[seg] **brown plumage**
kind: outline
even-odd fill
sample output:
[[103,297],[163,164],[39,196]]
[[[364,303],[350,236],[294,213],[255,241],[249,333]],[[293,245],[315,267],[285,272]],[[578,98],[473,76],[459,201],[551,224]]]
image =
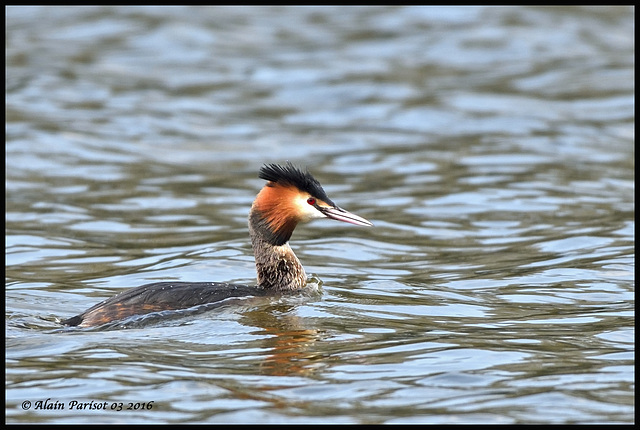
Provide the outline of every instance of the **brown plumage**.
[[222,302],[234,298],[269,295],[273,293],[299,290],[306,285],[306,275],[303,267],[288,243],[297,224],[317,218],[329,218],[358,225],[371,226],[370,221],[341,209],[330,200],[317,180],[306,171],[301,171],[289,163],[285,166],[272,164],[261,167],[259,177],[268,181],[256,197],[249,214],[249,229],[256,265],[258,286],[253,286],[211,282],[160,282],[145,285],[125,291],[90,308],[83,313],[63,321],[64,325],[88,327],[100,325],[138,315],[167,310],[185,309]]

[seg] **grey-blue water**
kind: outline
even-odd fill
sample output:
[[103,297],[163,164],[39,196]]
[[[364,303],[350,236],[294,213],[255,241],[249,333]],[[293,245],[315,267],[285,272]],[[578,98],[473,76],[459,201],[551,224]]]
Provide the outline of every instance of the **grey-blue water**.
[[[11,423],[533,423],[633,423],[635,418],[634,8],[628,7],[7,7],[6,12],[6,422]],[[308,167],[336,203],[374,222],[375,228],[363,228],[321,219],[297,229],[291,242],[319,293],[253,301],[200,314],[130,321],[125,327],[62,329],[59,322],[124,289],[159,280],[256,282],[246,223],[250,203],[264,182],[256,177],[261,164],[288,161]]]

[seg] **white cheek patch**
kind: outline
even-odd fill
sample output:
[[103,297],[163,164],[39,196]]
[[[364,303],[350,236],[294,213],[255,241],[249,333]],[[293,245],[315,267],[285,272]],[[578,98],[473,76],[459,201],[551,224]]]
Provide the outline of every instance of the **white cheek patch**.
[[307,222],[313,219],[321,218],[325,218],[326,216],[312,205],[307,202],[308,196],[299,196],[295,201],[296,207],[297,207],[301,222]]

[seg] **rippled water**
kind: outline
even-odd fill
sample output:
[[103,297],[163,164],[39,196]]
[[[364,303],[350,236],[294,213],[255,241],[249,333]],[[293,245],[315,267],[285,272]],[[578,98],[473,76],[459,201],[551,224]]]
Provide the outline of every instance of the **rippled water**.
[[[635,421],[634,324],[634,9],[625,7],[576,8],[420,7],[184,8],[8,7],[6,21],[6,422],[85,423],[630,423]],[[336,203],[375,222],[375,228],[360,228],[321,220],[297,229],[291,243],[321,293],[249,302],[195,316],[133,320],[127,328],[61,329],[59,322],[124,289],[158,280],[256,282],[246,223],[247,210],[263,182],[255,176],[262,163],[287,161],[309,167]]]

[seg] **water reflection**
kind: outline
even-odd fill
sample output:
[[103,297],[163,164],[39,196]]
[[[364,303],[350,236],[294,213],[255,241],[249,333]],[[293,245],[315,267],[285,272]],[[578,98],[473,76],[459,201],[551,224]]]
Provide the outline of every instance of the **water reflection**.
[[305,320],[296,315],[294,306],[284,305],[266,312],[262,309],[249,311],[243,314],[241,322],[249,326],[262,328],[259,334],[263,339],[262,344],[262,354],[263,358],[260,364],[260,372],[267,375],[285,376],[298,375],[306,375],[314,372],[313,363],[317,353],[315,348],[309,348],[321,335],[318,330],[305,328]]

